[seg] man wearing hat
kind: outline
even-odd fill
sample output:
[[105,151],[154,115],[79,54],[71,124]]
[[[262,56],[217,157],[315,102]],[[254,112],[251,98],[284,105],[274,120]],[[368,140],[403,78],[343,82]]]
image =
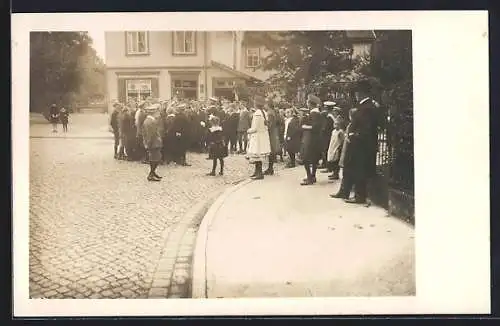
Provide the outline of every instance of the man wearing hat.
[[308,105],[311,110],[308,117],[307,115],[302,123],[303,136],[302,139],[302,158],[306,172],[306,177],[300,185],[311,185],[316,183],[316,174],[317,166],[322,154],[321,132],[322,124],[322,117],[319,108],[321,101],[318,97],[310,94],[308,97]]
[[357,106],[359,119],[359,124],[353,124],[353,128],[352,132],[358,135],[356,157],[359,162],[356,165],[360,167],[357,172],[354,180],[355,195],[354,199],[347,199],[346,202],[351,203],[366,203],[368,192],[368,181],[376,175],[376,158],[378,150],[378,128],[380,120],[379,106],[377,102],[372,99],[371,94],[371,83],[367,80],[361,80],[355,87],[355,94],[358,102]]
[[322,158],[322,165],[319,167],[326,170],[323,171],[323,173],[332,172],[332,168],[327,159],[328,149],[332,132],[334,128],[334,124],[333,107],[337,104],[332,101],[325,101],[323,104],[324,110],[321,112],[323,116],[323,122],[322,135],[321,135],[323,147]]
[[161,117],[160,106],[156,104],[144,108],[146,115],[142,128],[143,130],[143,139],[144,147],[147,152],[147,159],[150,166],[150,170],[147,179],[149,181],[160,181],[161,177],[156,173],[156,169],[160,162],[162,157],[161,151],[162,147],[162,138]]
[[187,106],[185,103],[180,103],[176,108],[175,116],[173,119],[171,129],[171,135],[175,136],[172,146],[173,157],[176,163],[183,166],[191,166],[186,161],[186,154],[189,144],[189,121],[185,113],[185,110]]
[[129,108],[130,102],[129,105],[124,106],[118,116],[119,122],[120,147],[121,148],[125,148],[126,156],[124,154],[122,149],[118,155],[118,159],[123,159],[132,160],[134,155],[133,151],[133,147],[135,140],[136,135],[133,131],[133,119]]

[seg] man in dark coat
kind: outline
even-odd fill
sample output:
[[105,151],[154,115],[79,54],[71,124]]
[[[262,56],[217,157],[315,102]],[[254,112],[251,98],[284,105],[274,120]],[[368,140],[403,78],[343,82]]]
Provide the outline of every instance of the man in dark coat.
[[191,166],[186,161],[186,154],[189,144],[189,127],[190,127],[188,118],[185,112],[186,104],[181,104],[177,107],[177,111],[174,118],[172,122],[171,131],[172,135],[175,136],[173,144],[172,143],[174,154],[174,159],[177,164],[184,166]]
[[166,110],[166,113],[163,120],[164,125],[163,132],[163,139],[162,158],[163,162],[167,164],[175,160],[176,154],[174,146],[176,143],[176,138],[175,133],[172,128],[173,123],[175,116],[174,109],[170,108]]
[[114,135],[114,157],[115,159],[119,159],[120,155],[122,155],[122,148],[118,148],[120,147],[120,118],[119,118],[121,110],[121,104],[117,102],[113,104],[113,110],[110,117],[110,123],[111,129]]
[[147,115],[144,110],[147,106],[147,102],[141,102],[139,106],[134,118],[135,119],[136,131],[137,132],[136,137],[137,144],[136,151],[138,159],[142,161],[142,163],[147,164],[147,155],[146,150],[144,146],[143,138],[142,125]]
[[376,174],[376,160],[378,149],[378,127],[380,124],[380,118],[379,105],[371,96],[371,84],[367,79],[359,82],[356,88],[356,98],[358,102],[357,107],[359,111],[359,116],[360,122],[358,131],[360,136],[360,149],[364,152],[360,157],[361,162],[360,172],[356,179],[354,186],[355,190],[355,199],[345,201],[351,203],[366,203],[368,192],[368,183]]
[[332,132],[334,128],[334,117],[332,113],[333,111],[333,107],[337,104],[332,101],[325,101],[324,104],[324,109],[322,113],[324,117],[324,122],[322,130],[322,137],[321,135],[323,145],[322,160],[322,165],[320,168],[326,169],[322,173],[328,173],[333,171],[331,164],[328,163],[327,157],[328,149]]
[[319,110],[320,100],[317,96],[311,95],[308,98],[308,105],[311,109],[309,116],[304,119],[302,127],[303,131],[302,144],[303,148],[302,153],[302,158],[306,172],[306,177],[300,185],[311,185],[316,183],[316,174],[317,166],[322,154],[321,132],[323,119]]
[[[378,136],[379,114],[378,110],[379,106],[370,96],[370,84],[366,81],[362,81],[357,85],[356,92],[356,97],[358,101],[357,109],[352,111],[351,122],[346,131],[345,152],[343,160],[343,177],[341,187],[338,193],[330,197],[344,198],[347,203],[366,203],[367,199],[367,188],[369,179],[376,175],[376,157],[378,149]],[[350,192],[353,185],[355,190],[355,196],[352,200],[348,198]]]
[[[125,148],[126,158],[128,160],[132,160],[133,156],[134,156],[132,143],[135,142],[135,136],[136,136],[133,132],[132,125],[133,125],[131,113],[129,108],[126,105],[121,111],[119,115],[119,132],[121,144],[121,148]],[[119,159],[125,159],[125,156],[122,150],[119,154]]]

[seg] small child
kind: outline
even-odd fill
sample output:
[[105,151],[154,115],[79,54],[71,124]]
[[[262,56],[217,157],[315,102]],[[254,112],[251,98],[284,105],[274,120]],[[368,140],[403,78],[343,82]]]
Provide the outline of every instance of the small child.
[[68,110],[63,107],[60,110],[59,117],[63,127],[63,132],[67,132],[68,128],[68,120],[69,114]]
[[344,132],[343,123],[340,118],[336,118],[334,122],[334,129],[332,133],[328,150],[327,157],[328,162],[331,162],[332,174],[327,177],[331,180],[339,180],[339,174],[340,168],[339,163],[343,145],[344,141]]
[[215,176],[215,171],[217,167],[217,159],[220,163],[220,170],[219,175],[223,176],[224,164],[224,158],[228,156],[228,150],[223,131],[222,127],[220,125],[220,119],[214,115],[210,120],[211,126],[208,130],[207,138],[206,140],[209,150],[209,159],[212,159],[213,163],[211,172],[206,175]]

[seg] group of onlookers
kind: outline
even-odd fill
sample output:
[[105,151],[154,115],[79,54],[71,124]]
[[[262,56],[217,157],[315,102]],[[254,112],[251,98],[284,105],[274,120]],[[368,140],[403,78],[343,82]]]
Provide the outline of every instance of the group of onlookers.
[[[208,153],[207,159],[213,161],[212,170],[207,174],[215,177],[217,166],[221,166],[218,174],[224,175],[224,160],[230,153],[243,154],[255,167],[251,178],[257,180],[274,174],[274,164],[285,156],[289,157],[286,167],[293,168],[299,163],[303,164],[306,174],[300,185],[314,185],[317,181],[317,170],[329,173],[328,180],[339,180],[342,168],[342,180],[339,192],[330,196],[344,199],[350,203],[366,203],[368,181],[375,173],[375,163],[378,146],[379,104],[370,97],[370,83],[362,81],[356,87],[357,108],[351,108],[348,114],[333,101],[322,102],[318,96],[308,95],[306,108],[298,108],[281,103],[275,103],[259,95],[254,96],[249,103],[222,101],[211,97],[208,102],[188,101],[161,101],[150,99],[141,102],[129,101],[126,105],[116,102],[111,117],[111,126],[115,136],[114,155],[116,159],[139,160],[150,164],[149,181],[158,181],[162,178],[155,172],[158,164],[174,162],[187,167],[186,152],[192,150]],[[355,193],[354,199],[348,199],[353,188]]]
[[[322,102],[317,96],[309,95],[307,99],[307,107],[298,109],[292,108],[285,110],[283,129],[280,129],[280,114],[276,112],[273,104],[261,96],[256,96],[254,101],[255,107],[251,127],[246,131],[249,135],[249,143],[247,156],[255,168],[252,179],[263,179],[265,175],[270,175],[274,174],[273,165],[276,161],[277,154],[282,155],[283,148],[290,157],[287,167],[294,167],[296,163],[296,155],[299,155],[306,174],[300,185],[314,185],[317,181],[317,168],[324,168],[322,172],[331,173],[328,177],[329,181],[340,179],[340,169],[342,169],[342,179],[339,191],[335,194],[329,195],[333,198],[341,198],[350,203],[366,203],[368,182],[376,173],[376,159],[378,148],[378,128],[382,120],[380,120],[379,104],[371,98],[371,84],[367,81],[361,81],[356,85],[355,90],[357,104],[355,108],[350,108],[347,118],[344,114],[345,110],[337,106],[335,102],[331,101]],[[263,171],[263,162],[268,164],[267,170]],[[351,200],[350,195],[353,189],[356,196]],[[282,145],[280,146],[280,135],[284,135]]]

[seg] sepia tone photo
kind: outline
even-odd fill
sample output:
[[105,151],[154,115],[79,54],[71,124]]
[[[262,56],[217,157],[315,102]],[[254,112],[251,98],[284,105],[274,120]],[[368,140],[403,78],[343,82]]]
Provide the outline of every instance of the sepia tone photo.
[[415,296],[414,190],[412,30],[210,31],[34,31],[30,32],[29,174],[29,296],[33,299],[264,298]]

